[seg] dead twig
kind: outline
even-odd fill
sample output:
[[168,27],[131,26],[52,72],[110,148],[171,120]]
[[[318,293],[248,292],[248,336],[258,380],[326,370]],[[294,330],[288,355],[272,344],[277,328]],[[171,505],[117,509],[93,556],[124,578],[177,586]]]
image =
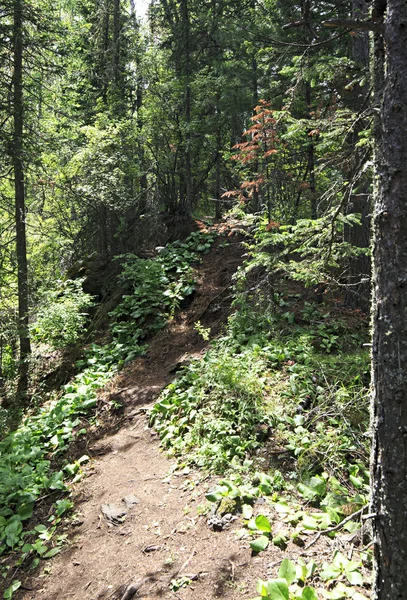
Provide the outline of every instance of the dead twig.
[[177,578],[186,568],[196,553],[196,548],[194,548],[192,552],[185,562],[183,564],[179,570],[178,570],[173,578]]
[[[344,524],[358,516],[362,514],[367,507],[362,507],[361,509],[350,515],[344,519],[338,524],[335,526],[331,527],[319,532],[315,538],[308,544],[304,547],[304,551],[307,550],[319,540],[321,536],[338,530],[342,528]],[[371,515],[366,515],[369,516]]]

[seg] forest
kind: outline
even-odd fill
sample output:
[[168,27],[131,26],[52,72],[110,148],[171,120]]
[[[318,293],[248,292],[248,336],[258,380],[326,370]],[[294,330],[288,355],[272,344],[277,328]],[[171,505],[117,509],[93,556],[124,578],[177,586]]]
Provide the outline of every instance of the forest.
[[407,221],[407,6],[405,0],[149,0],[1,0],[0,15],[0,596],[16,600],[167,598],[171,599],[290,600],[405,600],[407,586],[407,451],[406,447],[407,339]]

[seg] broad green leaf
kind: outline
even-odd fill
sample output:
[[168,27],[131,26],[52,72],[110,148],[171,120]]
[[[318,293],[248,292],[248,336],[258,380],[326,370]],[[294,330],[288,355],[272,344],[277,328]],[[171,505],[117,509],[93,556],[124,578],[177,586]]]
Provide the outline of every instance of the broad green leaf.
[[267,590],[270,600],[289,600],[289,589],[287,583],[285,579],[278,579],[272,580],[267,582]]
[[44,560],[45,559],[50,558],[54,556],[59,553],[61,549],[57,547],[51,549],[43,555]]
[[97,398],[92,398],[84,401],[77,407],[80,409],[88,409],[93,407],[96,406],[97,402]]
[[285,546],[288,539],[288,536],[286,532],[282,531],[281,531],[277,533],[277,535],[272,538],[272,543],[277,546],[283,547]]
[[261,514],[256,517],[255,522],[257,529],[270,533],[271,533],[271,525],[269,520],[266,516]]
[[15,520],[10,521],[5,528],[4,532],[6,536],[6,543],[9,547],[14,548],[14,547],[20,539],[20,535],[22,531],[22,524],[20,520],[13,517],[11,517]]
[[[336,551],[334,554],[333,561],[333,565],[341,569],[344,569],[348,565],[350,561],[343,555],[343,553]],[[354,567],[357,568],[357,567],[358,566]]]
[[91,459],[90,458],[88,455],[84,455],[80,457],[77,462],[80,464],[82,464],[87,462]]
[[59,443],[59,440],[58,435],[55,435],[50,439],[50,443],[54,448],[58,447]]
[[325,597],[332,600],[353,599],[355,591],[351,588],[345,585],[340,581],[331,591],[324,591],[323,593]]
[[209,493],[205,494],[205,498],[210,502],[215,502],[219,501],[222,497],[222,494],[218,492],[207,492]]
[[314,530],[318,529],[318,523],[315,518],[309,515],[305,515],[303,519],[302,524],[305,529]]
[[[261,593],[261,598],[263,598],[268,597],[267,584],[267,582],[260,579],[257,581],[256,590],[260,595]],[[251,599],[254,600],[256,599]]]
[[265,591],[267,592],[266,586],[266,582],[260,579],[257,582],[256,587],[256,591],[261,594]]
[[322,530],[327,529],[331,526],[332,522],[330,515],[326,513],[323,513],[319,519],[319,528]]
[[305,587],[302,591],[301,598],[301,600],[318,600],[318,596],[315,591],[314,588],[309,587]]
[[253,508],[252,506],[248,504],[244,504],[242,508],[242,512],[243,518],[248,520],[252,518],[253,512]]
[[363,484],[363,482],[361,478],[353,476],[354,475],[349,475],[349,478],[352,484],[358,489],[362,488]]
[[349,571],[346,568],[345,573],[348,580],[351,585],[360,586],[364,585],[363,584],[363,578],[360,572],[355,570]]
[[269,544],[270,539],[267,535],[263,535],[256,539],[257,540],[253,540],[250,542],[250,546],[253,552],[260,552],[266,549]]
[[287,514],[290,512],[291,508],[288,504],[288,503],[284,501],[280,501],[280,502],[273,504],[274,509],[279,513],[283,514]]
[[279,578],[287,580],[288,585],[291,585],[296,579],[296,567],[289,559],[285,558],[282,562],[278,574]]
[[19,508],[18,513],[21,519],[21,520],[25,520],[31,518],[32,514],[33,514],[34,502],[30,502],[25,504],[24,504]]
[[306,576],[307,578],[311,578],[314,574],[316,570],[317,566],[316,564],[312,559],[307,565]]
[[356,591],[355,591],[351,597],[352,600],[368,600],[368,598],[364,595]]
[[326,481],[320,477],[316,476],[317,477],[312,477],[309,482],[308,485],[318,496],[323,497],[326,493]]
[[361,524],[354,521],[348,521],[343,527],[344,529],[350,533],[353,533],[359,530],[361,526],[359,525]]
[[255,518],[252,518],[247,524],[248,529],[251,531],[256,531],[258,529],[257,527]]
[[325,581],[338,578],[339,577],[341,573],[341,569],[338,567],[332,564],[324,563],[322,572],[320,574],[321,578],[325,580]]
[[297,580],[304,582],[307,578],[307,568],[305,564],[297,564],[296,567],[296,576]]
[[15,580],[14,580],[10,586],[5,590],[3,597],[4,599],[8,600],[12,598],[15,591],[16,591],[20,588],[22,584],[21,581]]
[[340,514],[333,508],[330,506],[324,506],[324,509],[329,516],[330,516],[331,520],[337,524],[342,520],[342,518]]

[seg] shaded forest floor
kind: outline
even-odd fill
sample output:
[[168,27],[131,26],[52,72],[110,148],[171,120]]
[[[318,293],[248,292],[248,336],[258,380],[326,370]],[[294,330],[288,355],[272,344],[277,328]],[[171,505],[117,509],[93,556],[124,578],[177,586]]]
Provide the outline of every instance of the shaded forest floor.
[[[232,277],[241,263],[245,252],[239,233],[233,231],[224,247],[220,238],[198,268],[198,288],[190,304],[179,311],[169,325],[152,339],[147,354],[131,363],[102,391],[99,402],[99,418],[101,429],[83,450],[92,459],[85,471],[86,475],[74,488],[75,515],[67,523],[68,542],[61,553],[40,566],[36,573],[25,580],[17,595],[20,600],[129,600],[133,598],[169,598],[207,600],[221,598],[233,600],[254,598],[257,580],[276,576],[282,558],[330,560],[334,547],[344,548],[340,541],[322,537],[308,549],[301,549],[292,543],[284,550],[271,544],[266,552],[252,554],[247,539],[237,539],[236,532],[241,526],[241,516],[235,517],[222,531],[214,531],[209,524],[211,508],[204,495],[218,480],[167,458],[160,449],[157,435],[148,425],[148,410],[163,388],[176,377],[177,370],[193,358],[203,356],[208,346],[193,326],[198,321],[215,336],[219,334],[230,313]],[[112,413],[104,409],[113,402],[117,404],[117,413],[112,423]],[[276,513],[272,529],[277,532],[283,527]],[[255,515],[261,509],[255,506]]]

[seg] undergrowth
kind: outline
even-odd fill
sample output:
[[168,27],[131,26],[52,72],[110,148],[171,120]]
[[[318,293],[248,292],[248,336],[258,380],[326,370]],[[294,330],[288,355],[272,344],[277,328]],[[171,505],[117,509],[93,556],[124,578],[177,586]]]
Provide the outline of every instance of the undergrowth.
[[259,295],[239,293],[235,301],[236,311],[230,321],[225,335],[214,342],[202,362],[195,362],[186,367],[180,378],[168,387],[152,410],[150,418],[167,449],[202,467],[222,473],[228,466],[242,463],[264,445],[266,439],[290,451],[296,459],[290,477],[300,480],[325,469],[340,479],[346,479],[346,466],[351,455],[365,464],[368,454],[368,441],[366,434],[369,420],[367,394],[369,355],[362,347],[365,333],[363,325],[350,331],[344,312],[340,320],[333,309],[311,303],[301,304],[297,293],[286,291],[266,300],[263,291]]
[[[176,242],[162,249],[156,259],[141,259],[133,255],[123,257],[122,282],[127,282],[128,292],[112,314],[111,342],[103,346],[91,344],[83,360],[76,364],[81,371],[71,382],[64,386],[58,398],[48,402],[40,409],[27,415],[17,429],[5,435],[0,443],[0,536],[1,576],[12,580],[3,598],[11,598],[22,582],[12,577],[22,565],[35,567],[41,558],[49,558],[58,553],[65,537],[58,534],[57,526],[64,514],[73,507],[67,483],[76,481],[81,475],[81,465],[90,459],[85,455],[70,463],[65,452],[73,441],[86,434],[90,415],[97,405],[98,392],[114,375],[122,365],[145,351],[147,336],[165,325],[183,299],[192,293],[195,284],[192,267],[211,246],[215,236],[199,232],[191,234],[185,242]],[[58,302],[57,295],[53,293],[51,308],[43,310],[35,331],[44,331],[64,316],[57,311],[66,311],[66,303]],[[46,498],[56,499],[44,524],[39,522],[34,510],[38,501]],[[72,328],[82,322],[81,315],[72,318]],[[77,302],[78,314],[83,304]]]
[[[150,413],[150,423],[158,431],[162,444],[170,454],[179,457],[180,464],[193,464],[224,477],[207,494],[207,500],[215,504],[215,514],[236,511],[242,512],[244,528],[238,535],[248,539],[253,552],[262,552],[271,543],[284,550],[290,542],[304,548],[308,536],[315,531],[314,543],[321,534],[332,537],[345,530],[353,535],[364,530],[363,515],[368,503],[369,408],[368,397],[370,358],[364,345],[368,338],[367,320],[362,313],[342,307],[326,271],[339,267],[340,243],[333,242],[329,265],[323,257],[325,249],[322,239],[319,254],[313,247],[323,223],[317,223],[315,233],[301,223],[299,228],[276,236],[257,233],[257,245],[249,246],[250,258],[236,276],[234,312],[222,337],[214,341],[204,358],[185,367],[176,381],[167,387]],[[362,574],[369,566],[372,554],[363,550],[354,562],[337,551],[329,562],[319,565],[283,561],[277,579],[258,582],[258,600],[316,600],[320,597],[366,599],[363,588],[369,585]],[[303,261],[292,257],[293,236],[304,236]],[[262,497],[264,509],[258,516],[255,499]],[[278,513],[279,531],[273,534],[273,519]],[[340,219],[335,226],[340,234],[346,220]],[[313,269],[309,268],[308,259],[314,260]],[[273,257],[279,244],[284,248]]]

